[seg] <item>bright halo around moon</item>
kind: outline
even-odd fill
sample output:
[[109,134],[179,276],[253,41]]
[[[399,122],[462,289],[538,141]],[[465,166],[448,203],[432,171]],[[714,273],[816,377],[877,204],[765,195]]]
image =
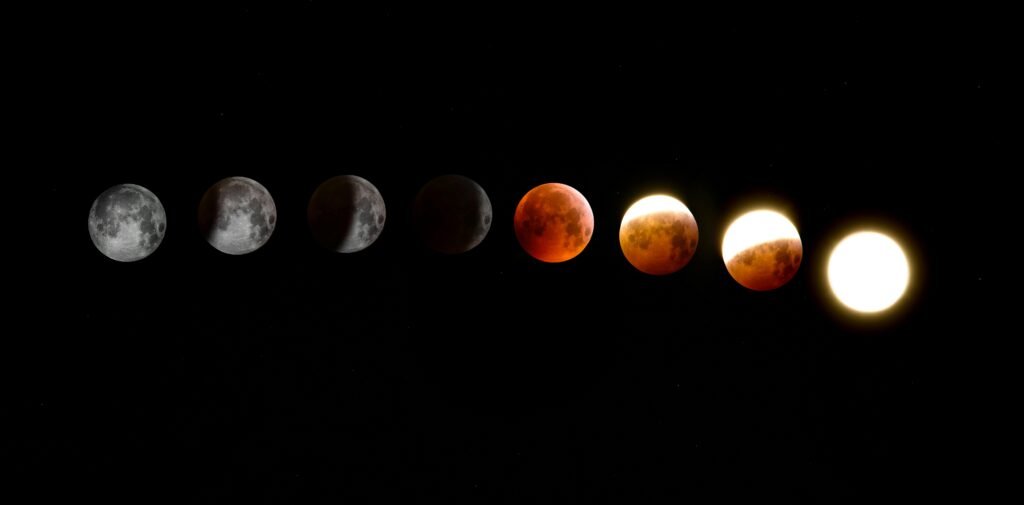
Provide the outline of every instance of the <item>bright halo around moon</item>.
[[653,275],[666,275],[677,271],[685,266],[693,257],[698,241],[698,228],[694,217],[685,204],[675,198],[664,195],[653,195],[641,199],[634,203],[623,216],[619,234],[620,245],[627,260],[636,268],[642,272]]
[[724,238],[722,248],[723,259],[730,274],[739,284],[751,290],[766,291],[781,287],[794,277],[801,263],[803,255],[802,244],[797,229],[789,219],[780,213],[770,210],[756,210],[747,213],[738,218],[727,228]]
[[842,304],[857,312],[868,313],[880,312],[894,305],[904,294],[909,284],[910,270],[907,256],[897,242],[888,236],[878,232],[862,231],[849,235],[839,242],[831,254],[828,264],[828,280],[834,294]]

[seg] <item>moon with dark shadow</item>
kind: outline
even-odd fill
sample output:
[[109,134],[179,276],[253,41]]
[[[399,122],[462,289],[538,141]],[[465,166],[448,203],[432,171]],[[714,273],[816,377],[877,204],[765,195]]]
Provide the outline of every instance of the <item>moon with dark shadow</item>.
[[722,252],[728,272],[741,285],[754,291],[765,291],[777,289],[794,277],[798,270],[803,256],[802,244],[797,229],[789,219],[777,212],[769,210],[756,210],[745,214],[734,221],[728,228],[723,239]]
[[277,217],[276,206],[268,190],[258,182],[245,177],[229,177],[218,182],[208,189],[201,200],[198,213],[200,231],[209,243],[219,251],[232,255],[240,255],[250,253],[262,247],[270,238],[275,228]]
[[309,203],[307,215],[311,231],[315,240],[324,247],[335,252],[348,253],[360,251],[372,245],[382,232],[386,219],[386,209],[384,200],[375,186],[365,179],[354,175],[335,176],[322,183],[313,194]]
[[676,272],[689,263],[695,252],[698,241],[698,227],[692,212],[680,201],[667,195],[654,195],[640,199],[628,209],[623,218],[619,234],[620,245],[627,260],[636,268],[642,272],[654,275],[664,275]]
[[421,241],[432,250],[446,254],[456,254],[466,252],[474,248],[484,240],[490,228],[492,220],[492,208],[489,198],[481,186],[469,178],[458,175],[445,175],[432,180],[423,187],[415,199],[413,213],[414,224]]
[[164,208],[158,198],[146,188],[132,184],[122,184],[111,187],[98,196],[91,206],[88,223],[90,235],[94,244],[99,251],[111,259],[122,262],[131,262],[140,260],[152,254],[162,242],[166,229],[166,216]]
[[531,189],[520,201],[515,212],[514,225],[517,238],[524,250],[533,257],[544,262],[562,262],[572,259],[581,253],[590,241],[594,228],[594,215],[588,202],[580,192],[568,185],[557,183],[546,183]]

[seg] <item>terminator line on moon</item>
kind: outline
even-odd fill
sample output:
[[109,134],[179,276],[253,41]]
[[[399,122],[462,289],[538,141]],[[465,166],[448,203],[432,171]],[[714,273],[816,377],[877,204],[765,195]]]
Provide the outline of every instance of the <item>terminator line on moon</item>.
[[275,228],[277,217],[276,206],[268,190],[258,182],[245,177],[229,177],[214,184],[204,195],[200,203],[198,215],[200,230],[209,243],[219,251],[232,255],[240,255],[250,253],[262,247],[269,239]]
[[789,282],[796,274],[802,261],[803,253],[802,244],[797,230],[790,220],[781,214],[770,210],[756,210],[747,213],[738,218],[728,227],[723,240],[722,251],[727,270],[738,283],[751,290],[760,291],[774,290]]
[[361,177],[353,175],[341,175],[324,181],[316,190],[312,196],[307,209],[307,216],[311,232],[318,243],[329,250],[341,253],[351,253],[363,250],[373,244],[382,232],[386,219],[386,206],[381,194],[373,184]]
[[625,214],[620,227],[619,240],[624,255],[633,266],[642,272],[653,275],[666,275],[680,270],[693,258],[698,241],[698,228],[694,217],[688,208],[677,199],[664,195],[654,195],[643,198],[632,205]]
[[122,262],[131,262],[143,259],[153,253],[161,243],[166,230],[166,217],[164,209],[158,198],[146,188],[132,184],[122,184],[111,187],[98,196],[91,207],[88,221],[90,235],[94,244],[101,253],[114,260]]

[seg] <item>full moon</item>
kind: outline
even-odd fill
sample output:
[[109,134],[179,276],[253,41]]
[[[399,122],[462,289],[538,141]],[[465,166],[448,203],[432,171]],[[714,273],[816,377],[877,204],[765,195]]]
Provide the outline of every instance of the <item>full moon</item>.
[[94,244],[99,251],[111,259],[122,262],[131,262],[143,259],[153,253],[161,243],[166,229],[166,217],[164,209],[158,198],[146,188],[132,184],[122,184],[111,187],[98,196],[91,206],[88,222],[90,235]]
[[909,284],[910,270],[906,255],[898,243],[887,235],[871,231],[862,231],[849,235],[839,242],[832,252],[828,264],[828,280],[834,294],[840,302],[855,311],[865,313],[875,313],[887,309],[896,303],[904,294]]
[[518,241],[526,252],[538,260],[551,263],[568,261],[581,253],[590,241],[594,227],[594,217],[590,205],[581,193],[568,185],[557,183],[546,183],[531,189],[520,201],[515,212],[514,223],[515,231]]
[[446,175],[434,179],[422,188],[414,202],[413,220],[418,234],[423,243],[432,250],[446,254],[457,254],[471,250],[483,241],[489,231],[492,220],[492,208],[489,198],[481,186],[469,178],[458,175]]
[[745,214],[737,219],[728,227],[724,237],[722,248],[723,259],[731,276],[741,285],[754,291],[767,291],[781,287],[794,277],[801,263],[803,254],[802,245],[797,229],[789,219],[780,213],[769,210],[756,210]]
[[269,239],[274,230],[277,218],[276,206],[270,194],[264,186],[254,180],[243,177],[229,177],[218,182],[208,189],[201,200],[198,214],[200,230],[209,243],[219,251],[232,255],[240,255],[250,253],[262,247]]
[[321,246],[333,251],[343,253],[351,253],[363,250],[375,242],[382,232],[386,219],[385,203],[380,193],[374,185],[365,179],[354,175],[341,175],[324,181],[316,190],[310,200],[307,212],[308,222],[314,238]]
[[627,211],[622,220],[619,233],[620,246],[627,260],[636,268],[642,272],[654,275],[666,275],[680,270],[693,258],[698,241],[698,228],[694,217],[688,208],[680,201],[667,195],[653,195],[638,200]]

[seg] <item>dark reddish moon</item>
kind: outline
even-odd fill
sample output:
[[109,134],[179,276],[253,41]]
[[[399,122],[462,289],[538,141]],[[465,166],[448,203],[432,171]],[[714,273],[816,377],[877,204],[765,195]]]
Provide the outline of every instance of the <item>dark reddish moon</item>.
[[581,193],[568,185],[557,183],[546,183],[532,189],[522,198],[517,207],[514,219],[515,230],[518,241],[526,252],[538,260],[551,263],[568,261],[581,253],[590,241],[594,227],[594,217],[590,205]]

